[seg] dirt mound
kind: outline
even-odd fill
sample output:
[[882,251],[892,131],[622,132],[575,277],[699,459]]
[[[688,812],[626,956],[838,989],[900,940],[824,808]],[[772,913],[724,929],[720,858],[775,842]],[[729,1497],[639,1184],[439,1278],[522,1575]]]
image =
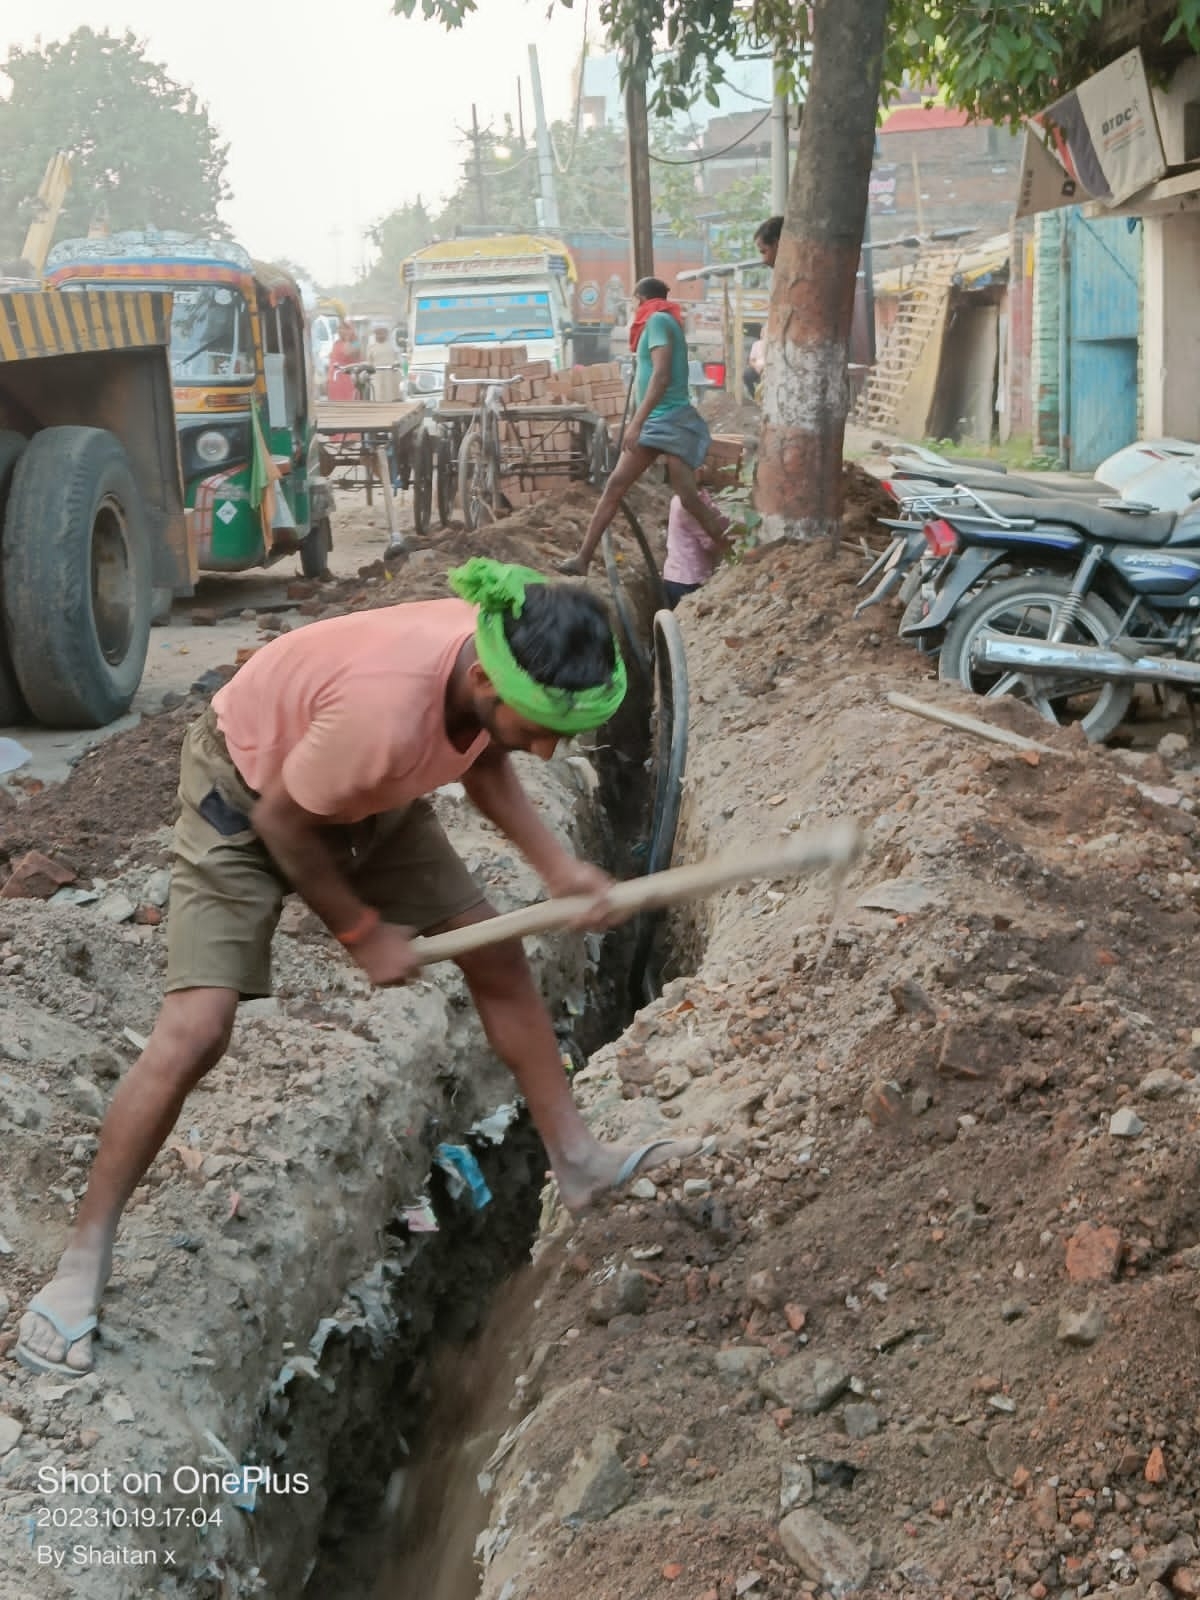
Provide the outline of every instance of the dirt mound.
[[980,714],[980,705],[944,691],[918,657],[892,643],[894,611],[847,620],[859,559],[776,546],[722,575],[680,610],[693,671],[691,741],[681,860],[853,814],[868,831],[869,851],[835,904],[830,884],[760,885],[701,907],[673,927],[678,958],[696,963],[579,1077],[593,1123],[629,1138],[710,1129],[721,1141],[715,1159],[639,1187],[635,1199],[563,1234],[564,1262],[537,1315],[524,1433],[498,1477],[484,1552],[483,1600],[560,1600],[582,1589],[616,1600],[848,1593],[969,1597],[1189,1593],[1200,1573],[1194,1367],[1200,1286],[1200,1058],[1194,1030],[1200,982],[1178,955],[1200,927],[1199,774],[1088,747],[1013,705],[996,718],[1048,742],[1053,754],[1014,753],[890,709],[890,687]]
[[879,518],[894,517],[897,510],[896,503],[883,487],[880,480],[856,464],[847,462],[843,468],[843,539],[849,544],[856,544],[864,540],[877,548],[889,538],[889,531],[880,527]]
[[141,841],[173,822],[178,781],[178,755],[183,736],[200,703],[198,699],[147,720],[85,752],[64,784],[43,790],[0,818],[0,856],[13,860],[34,848],[70,864],[84,878],[109,873]]

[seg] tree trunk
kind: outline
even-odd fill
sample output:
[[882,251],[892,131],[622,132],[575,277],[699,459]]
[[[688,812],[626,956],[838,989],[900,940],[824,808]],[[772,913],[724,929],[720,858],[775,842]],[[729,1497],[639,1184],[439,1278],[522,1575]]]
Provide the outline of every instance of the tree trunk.
[[837,537],[842,509],[842,452],[849,399],[848,350],[875,135],[888,0],[815,0],[810,81],[771,292],[757,474],[757,500],[766,539]]

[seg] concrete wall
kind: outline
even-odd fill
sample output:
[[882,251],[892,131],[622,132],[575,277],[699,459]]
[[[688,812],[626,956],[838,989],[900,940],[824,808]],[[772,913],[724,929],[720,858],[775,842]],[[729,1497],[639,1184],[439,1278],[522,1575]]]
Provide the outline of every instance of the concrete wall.
[[1034,233],[1034,269],[1031,360],[1032,428],[1034,448],[1040,453],[1058,456],[1060,429],[1059,411],[1061,242],[1063,222],[1061,212],[1049,212],[1037,216]]
[[[1017,193],[1021,149],[1019,139],[1002,128],[969,124],[964,127],[890,133],[882,129],[878,141],[878,154],[873,170],[871,225],[873,239],[883,240],[917,231],[919,219],[926,232],[943,227],[973,227],[976,233],[965,241],[965,248],[1009,229]],[[879,271],[897,265],[902,256],[897,251],[880,260]],[[920,211],[917,204],[916,177],[920,177]]]
[[1147,436],[1172,435],[1188,439],[1200,437],[1200,249],[1200,214],[1191,212],[1144,218],[1144,425]]
[[1030,221],[1015,225],[1011,238],[1009,282],[1007,301],[1007,388],[1006,403],[1000,417],[1000,435],[1003,441],[1015,436],[1032,436],[1034,431],[1034,390],[1033,333],[1035,274],[1034,228]]

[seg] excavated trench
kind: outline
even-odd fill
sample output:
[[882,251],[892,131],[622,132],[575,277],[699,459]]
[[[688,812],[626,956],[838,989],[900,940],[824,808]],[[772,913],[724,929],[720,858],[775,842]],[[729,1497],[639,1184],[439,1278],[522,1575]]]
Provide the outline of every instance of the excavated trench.
[[[544,1267],[530,1262],[538,1227],[546,1159],[539,1139],[523,1112],[494,1141],[492,1118],[466,1137],[492,1196],[485,1209],[474,1211],[435,1168],[430,1193],[437,1231],[416,1232],[399,1216],[388,1229],[390,1247],[371,1273],[347,1292],[351,1314],[323,1323],[309,1351],[280,1375],[261,1418],[255,1456],[280,1471],[304,1472],[310,1483],[303,1500],[283,1494],[261,1499],[253,1519],[257,1567],[267,1594],[318,1600],[466,1600],[477,1591],[474,1541],[487,1522],[487,1502],[478,1481],[497,1442],[514,1418],[504,1415],[523,1353],[520,1336],[524,1318],[532,1312]],[[600,780],[594,795],[603,864],[620,877],[644,871],[650,827],[653,690],[644,672],[633,671],[627,704],[590,755]],[[585,1007],[559,1039],[577,1065],[626,1026],[634,1008],[629,975],[639,931],[630,926],[597,941],[598,957]],[[626,579],[625,610],[649,639],[655,599],[648,579]]]

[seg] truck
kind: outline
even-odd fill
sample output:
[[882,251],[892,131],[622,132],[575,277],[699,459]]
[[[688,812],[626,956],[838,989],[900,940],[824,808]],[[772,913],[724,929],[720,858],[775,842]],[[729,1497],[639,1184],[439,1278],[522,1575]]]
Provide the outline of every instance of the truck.
[[452,373],[454,345],[524,344],[530,362],[548,361],[553,372],[572,366],[574,359],[572,343],[574,264],[569,250],[557,239],[530,234],[506,234],[487,237],[453,239],[432,244],[410,256],[402,266],[402,281],[407,293],[408,395],[431,402],[443,393],[448,367]]
[[0,293],[0,724],[37,723],[72,728],[104,726],[127,711],[142,677],[153,613],[173,596],[193,593],[198,567],[187,521],[172,392],[170,297],[139,290],[47,290],[31,282]]

